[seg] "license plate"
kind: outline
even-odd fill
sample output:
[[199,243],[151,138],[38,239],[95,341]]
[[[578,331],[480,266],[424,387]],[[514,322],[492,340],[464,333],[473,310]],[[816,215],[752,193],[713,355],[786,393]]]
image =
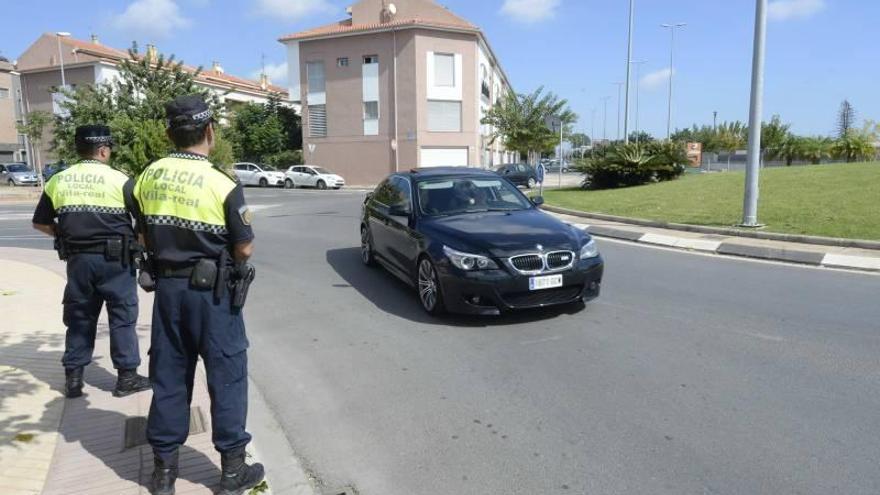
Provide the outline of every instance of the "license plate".
[[563,276],[561,275],[554,275],[535,277],[531,277],[529,281],[529,287],[531,291],[541,290],[560,287],[563,285]]

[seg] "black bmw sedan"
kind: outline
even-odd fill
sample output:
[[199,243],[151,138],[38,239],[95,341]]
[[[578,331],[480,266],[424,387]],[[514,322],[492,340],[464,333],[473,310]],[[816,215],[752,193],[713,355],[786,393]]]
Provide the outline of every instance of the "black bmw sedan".
[[461,168],[432,168],[392,174],[366,197],[360,226],[363,262],[368,265],[378,264],[417,289],[422,308],[434,316],[445,311],[470,314],[493,315],[508,311],[587,301],[598,297],[603,273],[603,261],[593,240],[584,231],[568,225],[538,209],[541,199],[530,200],[510,182],[491,171]]

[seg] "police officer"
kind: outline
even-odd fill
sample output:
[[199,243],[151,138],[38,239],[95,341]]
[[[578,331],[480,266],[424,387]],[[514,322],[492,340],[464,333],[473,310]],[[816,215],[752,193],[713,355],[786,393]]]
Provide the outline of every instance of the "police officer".
[[46,185],[33,217],[33,227],[55,238],[59,256],[67,261],[67,283],[63,298],[63,322],[67,326],[65,351],[62,360],[66,372],[65,395],[70,398],[82,396],[83,368],[92,360],[98,319],[102,306],[106,302],[110,333],[110,349],[113,365],[118,371],[118,379],[112,395],[120,397],[151,388],[149,380],[136,372],[140,362],[136,325],[138,309],[133,253],[136,247],[130,212],[133,182],[125,174],[106,165],[110,158],[113,143],[109,128],[102,125],[78,126],[75,132],[75,147],[82,160],[69,168],[52,176]]
[[221,494],[239,494],[263,481],[264,472],[262,464],[245,464],[245,447],[252,437],[245,430],[247,407],[247,341],[241,309],[234,304],[231,288],[235,263],[244,264],[252,253],[251,215],[245,202],[241,185],[207,160],[215,141],[212,112],[200,95],[181,96],[166,104],[167,132],[178,151],[153,163],[139,176],[134,192],[138,217],[152,261],[152,271],[155,278],[155,297],[150,358],[150,372],[154,393],[148,420],[147,437],[154,450],[153,494],[173,494],[178,470],[178,449],[187,439],[194,377],[198,356],[204,361],[211,400],[213,443],[221,455]]

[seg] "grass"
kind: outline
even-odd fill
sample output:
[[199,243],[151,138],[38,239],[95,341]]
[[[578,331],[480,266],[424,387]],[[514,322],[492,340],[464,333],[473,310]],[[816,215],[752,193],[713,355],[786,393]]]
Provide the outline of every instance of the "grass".
[[[759,222],[766,224],[766,231],[834,237],[880,240],[880,162],[853,164],[840,164],[762,169],[760,183]],[[676,181],[613,190],[585,191],[574,189],[545,191],[545,198],[548,204],[581,211],[603,213],[644,219],[709,226],[733,226],[741,221],[744,184],[744,173],[688,174]]]

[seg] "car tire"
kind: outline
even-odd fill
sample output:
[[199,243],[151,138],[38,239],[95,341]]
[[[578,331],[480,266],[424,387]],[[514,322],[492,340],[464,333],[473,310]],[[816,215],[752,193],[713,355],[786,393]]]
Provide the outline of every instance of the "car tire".
[[376,265],[372,244],[372,237],[370,231],[366,226],[361,226],[361,260],[365,266],[372,267]]
[[532,189],[533,188],[537,185],[537,181],[533,178],[529,178],[526,184],[526,188],[528,189]]
[[295,189],[296,187],[295,183],[290,179],[289,178],[284,180],[284,188],[289,189]]
[[265,178],[261,178],[259,181],[259,187],[263,188],[268,187],[269,184],[267,179]]
[[422,307],[429,315],[436,316],[442,315],[445,311],[441,288],[436,270],[432,262],[427,256],[423,256],[419,261],[417,270],[416,283],[417,291],[420,303]]
[[323,180],[318,180],[318,182],[316,184],[316,188],[320,190],[326,190],[327,188],[326,182]]

